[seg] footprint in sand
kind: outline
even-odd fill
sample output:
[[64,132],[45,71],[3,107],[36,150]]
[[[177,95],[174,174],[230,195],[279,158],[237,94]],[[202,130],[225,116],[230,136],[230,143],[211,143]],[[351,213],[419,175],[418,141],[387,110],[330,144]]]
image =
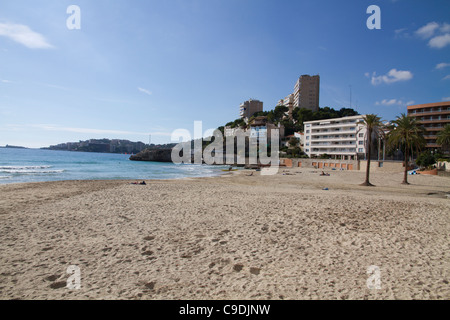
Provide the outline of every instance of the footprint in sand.
[[250,269],[250,273],[254,275],[259,275],[261,270],[260,268],[252,267]]
[[154,252],[150,250],[146,250],[148,251],[145,251],[141,254],[145,256],[150,256],[154,254]]
[[58,275],[52,275],[44,279],[46,280],[52,282],[56,281],[59,277]]
[[65,281],[61,281],[59,282],[55,282],[50,285],[50,288],[54,289],[58,289],[63,288],[67,286],[67,282]]
[[237,272],[243,271],[242,270],[244,266],[241,264],[236,264],[233,266],[233,270]]
[[154,281],[148,283],[146,283],[145,286],[147,289],[152,290],[155,288],[156,282]]

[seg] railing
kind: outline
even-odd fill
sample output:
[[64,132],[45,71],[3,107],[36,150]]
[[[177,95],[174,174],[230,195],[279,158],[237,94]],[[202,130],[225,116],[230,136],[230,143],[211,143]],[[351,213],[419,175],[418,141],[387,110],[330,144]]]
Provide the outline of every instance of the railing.
[[448,108],[442,108],[434,110],[435,109],[429,109],[422,111],[411,110],[408,114],[420,114],[429,113],[444,112],[449,111],[450,113],[450,108],[446,107]]
[[352,130],[342,131],[337,131],[319,132],[312,132],[311,135],[338,135],[351,134],[355,134],[356,130],[356,129]]

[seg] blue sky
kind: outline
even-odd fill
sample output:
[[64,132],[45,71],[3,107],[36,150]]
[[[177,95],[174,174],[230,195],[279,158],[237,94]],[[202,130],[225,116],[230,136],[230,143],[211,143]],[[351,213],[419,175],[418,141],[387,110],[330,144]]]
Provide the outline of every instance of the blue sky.
[[[315,0],[274,1],[270,0],[97,0],[43,1],[7,0],[0,2],[0,146],[7,144],[37,147],[92,138],[119,138],[147,142],[151,133],[153,143],[169,143],[172,131],[181,128],[193,131],[194,121],[203,121],[203,129],[215,128],[238,117],[240,103],[251,98],[263,101],[265,110],[273,109],[278,100],[291,93],[298,77],[303,74],[321,74],[320,106],[338,109],[350,106],[350,85],[352,92],[352,107],[362,114],[375,113],[389,121],[406,110],[406,105],[450,100],[450,1],[446,0],[366,0],[327,1]],[[381,30],[370,30],[365,26],[369,16],[366,12],[369,5],[378,5],[381,10]],[[66,11],[69,5],[78,5],[81,11],[81,29],[69,30],[65,23],[70,15]]]

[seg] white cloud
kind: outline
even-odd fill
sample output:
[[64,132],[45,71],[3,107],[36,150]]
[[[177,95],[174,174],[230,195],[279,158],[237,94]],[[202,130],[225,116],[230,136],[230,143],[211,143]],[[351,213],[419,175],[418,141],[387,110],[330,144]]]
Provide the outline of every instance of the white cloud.
[[443,35],[437,36],[431,39],[428,44],[431,48],[435,48],[440,49],[445,47],[448,45],[450,45],[450,33],[448,33]]
[[402,28],[394,30],[395,34],[395,37],[398,38],[410,38],[411,36],[409,32],[407,32],[408,30],[408,28]]
[[144,93],[148,95],[152,95],[152,92],[146,89],[139,87],[138,88],[139,91]]
[[436,22],[431,22],[426,25],[418,29],[415,34],[423,39],[429,39],[428,46],[432,48],[440,49],[445,47],[450,44],[450,24],[445,22],[445,23],[440,24]]
[[441,32],[446,33],[450,32],[450,24],[446,23],[445,23],[441,26],[440,30]]
[[394,68],[395,69],[392,69],[385,75],[376,76],[376,75],[375,71],[372,75],[372,77],[371,81],[372,85],[377,85],[383,83],[389,84],[401,81],[407,81],[412,79],[413,75],[410,71],[406,71],[398,70]]
[[450,66],[450,63],[440,63],[436,65],[435,69],[442,69]]
[[0,79],[0,82],[5,83],[12,83],[12,81],[3,79]]
[[403,100],[397,99],[382,99],[384,100],[375,102],[375,105],[392,106],[396,105],[401,106],[405,106],[412,105],[416,102],[411,100],[405,103],[404,104]]
[[380,102],[377,101],[375,104],[378,105],[390,106],[395,105],[401,105],[404,104],[400,101],[396,99],[392,99],[388,100],[389,99],[385,99]]
[[441,99],[443,100],[441,101],[450,101],[450,97],[445,97]]
[[449,80],[450,79],[450,75],[448,75],[446,76],[441,80]]
[[26,25],[0,23],[0,36],[4,36],[31,49],[46,49],[54,47],[46,41],[44,36],[32,30]]
[[419,36],[423,38],[429,38],[433,36],[435,32],[435,31],[439,29],[439,24],[435,22],[431,22],[426,25],[418,29],[415,33]]
[[407,30],[409,29],[405,28],[399,28],[401,29],[397,29],[394,31],[396,34],[400,34],[403,33]]

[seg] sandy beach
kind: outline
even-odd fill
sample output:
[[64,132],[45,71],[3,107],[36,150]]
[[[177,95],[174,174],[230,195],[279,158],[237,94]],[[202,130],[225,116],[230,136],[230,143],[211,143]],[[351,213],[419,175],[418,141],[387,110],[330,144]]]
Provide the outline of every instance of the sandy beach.
[[[450,177],[409,175],[410,186],[401,185],[402,174],[371,173],[371,182],[377,186],[372,188],[358,186],[364,179],[364,172],[330,171],[331,176],[321,176],[318,170],[282,168],[277,176],[248,175],[251,171],[241,171],[214,178],[201,178],[167,181],[147,181],[147,186],[131,185],[129,181],[71,181],[5,185],[0,187],[0,299],[244,299],[450,299],[450,198]],[[67,267],[77,265],[81,272],[81,290],[66,289]],[[368,266],[379,266],[381,289],[368,289]]]

